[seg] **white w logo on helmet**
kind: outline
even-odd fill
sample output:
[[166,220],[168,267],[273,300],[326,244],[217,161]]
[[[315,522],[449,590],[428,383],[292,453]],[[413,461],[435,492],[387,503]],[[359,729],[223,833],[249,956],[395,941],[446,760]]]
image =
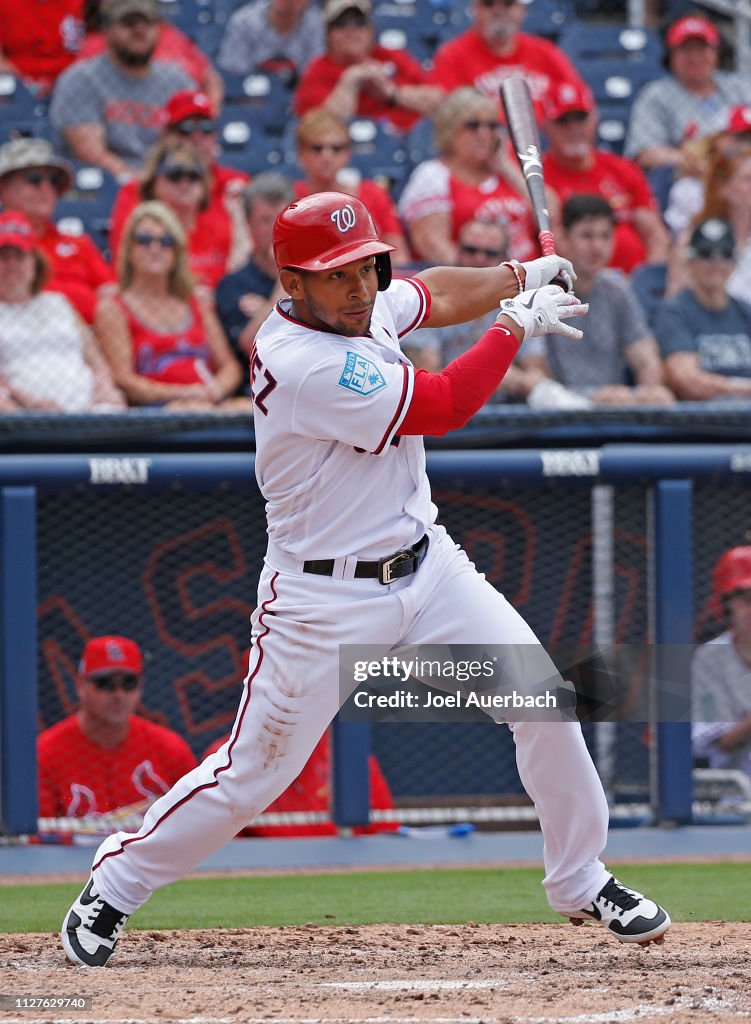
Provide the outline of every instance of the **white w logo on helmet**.
[[335,223],[338,229],[343,233],[354,227],[356,222],[356,215],[354,210],[350,203],[332,212],[330,216],[331,221]]

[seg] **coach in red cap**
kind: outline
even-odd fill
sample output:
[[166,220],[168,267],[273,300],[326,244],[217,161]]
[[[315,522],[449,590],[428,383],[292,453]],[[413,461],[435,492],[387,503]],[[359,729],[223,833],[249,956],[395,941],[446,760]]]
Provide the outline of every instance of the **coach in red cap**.
[[602,196],[613,209],[616,223],[614,250],[610,265],[629,273],[643,262],[658,263],[668,259],[669,237],[654,197],[644,174],[634,162],[596,147],[597,115],[594,99],[588,87],[582,83],[567,83],[556,86],[545,101],[543,129],[550,143],[543,160],[547,186],[554,190],[562,206],[573,194],[594,194]]
[[670,75],[648,83],[640,92],[631,111],[625,154],[649,169],[665,166],[674,167],[679,174],[700,173],[692,147],[684,148],[684,144],[725,129],[731,107],[745,103],[751,94],[751,78],[745,75],[717,70],[721,40],[717,26],[705,16],[689,15],[679,19],[670,26],[666,35],[667,59]]
[[[245,173],[217,162],[219,150],[214,107],[206,94],[196,90],[181,90],[172,96],[165,109],[166,119],[163,130],[163,138],[174,138],[189,142],[203,165],[207,168],[209,180],[209,205],[199,216],[206,224],[210,233],[227,235],[232,239],[231,246],[230,269],[236,269],[244,263],[249,253],[250,246],[242,201],[242,193],[250,178]],[[122,186],[113,205],[110,229],[112,237],[120,237],[127,218],[140,201],[140,181],[131,181]]]
[[39,791],[39,814],[41,818],[84,817],[113,813],[141,815],[149,804],[196,765],[196,760],[186,742],[174,732],[135,714],[143,693],[143,656],[139,645],[132,639],[117,635],[104,635],[89,640],[82,651],[76,683],[79,706],[77,711],[41,733],[38,739]]

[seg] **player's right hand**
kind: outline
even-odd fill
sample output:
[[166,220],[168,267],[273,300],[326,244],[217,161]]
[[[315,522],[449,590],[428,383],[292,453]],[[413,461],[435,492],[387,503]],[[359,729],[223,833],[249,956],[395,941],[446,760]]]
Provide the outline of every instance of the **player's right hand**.
[[580,301],[573,293],[564,292],[556,285],[546,285],[531,291],[526,291],[512,299],[505,299],[501,301],[499,314],[497,319],[500,323],[505,315],[524,330],[524,340],[530,337],[542,336],[548,333],[559,333],[575,339],[582,339],[583,332],[561,321],[573,317],[585,315],[589,309],[589,305]]
[[554,254],[519,264],[526,271],[525,284],[525,290],[530,291],[549,284],[556,278],[560,278],[564,283],[568,292],[573,292],[576,275],[572,263],[568,260],[558,255]]

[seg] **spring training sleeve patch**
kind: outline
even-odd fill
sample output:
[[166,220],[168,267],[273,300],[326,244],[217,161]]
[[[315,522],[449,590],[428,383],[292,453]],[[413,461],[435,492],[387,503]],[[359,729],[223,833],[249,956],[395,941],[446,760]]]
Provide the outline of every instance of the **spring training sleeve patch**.
[[399,362],[387,362],[372,352],[358,348],[356,338],[346,346],[332,346],[325,358],[302,377],[293,400],[292,419],[293,431],[297,434],[319,440],[336,441],[373,454],[384,454],[402,423],[411,399],[414,379],[412,366]]

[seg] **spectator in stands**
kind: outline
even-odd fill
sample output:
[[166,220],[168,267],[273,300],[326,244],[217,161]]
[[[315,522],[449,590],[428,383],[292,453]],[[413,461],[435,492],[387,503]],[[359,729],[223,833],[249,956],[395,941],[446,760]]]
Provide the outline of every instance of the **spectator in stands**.
[[[497,314],[493,311],[479,319],[451,327],[421,329],[413,332],[404,348],[404,352],[417,368],[437,372],[472,346],[495,320]],[[537,409],[587,409],[590,404],[587,399],[575,394],[537,369],[527,369],[523,350],[516,357],[491,401],[501,402],[526,400],[530,407]],[[459,231],[457,265],[467,267],[489,267],[498,265],[508,257],[508,241],[505,229],[499,222],[475,219],[465,222]]]
[[0,73],[8,72],[17,75],[41,93],[48,94],[56,79],[76,57],[80,50],[84,34],[82,14],[82,0],[58,0],[54,4],[44,0],[0,0]]
[[149,154],[141,179],[135,188],[127,182],[114,204],[110,232],[110,245],[115,261],[119,252],[123,231],[128,217],[137,203],[155,199],[166,204],[177,216],[188,239],[188,257],[191,274],[197,283],[213,289],[229,270],[233,247],[233,224],[228,215],[218,217],[216,204],[211,205],[211,184],[208,171],[191,142],[169,139],[159,142]]
[[643,263],[663,263],[668,260],[669,236],[645,175],[634,162],[596,147],[597,116],[594,98],[587,86],[565,83],[555,87],[545,100],[543,128],[550,144],[543,159],[546,183],[563,203],[573,194],[599,194],[611,205],[616,219],[614,250],[611,265],[628,273]]
[[240,74],[256,71],[278,75],[291,90],[295,88],[302,73],[312,59],[324,50],[324,33],[322,12],[319,5],[308,0],[253,0],[235,11],[229,18],[217,59],[218,66],[225,72]]
[[144,691],[143,656],[137,642],[122,636],[109,635],[92,638],[84,647],[76,681],[79,709],[38,736],[39,814],[41,818],[82,817],[92,815],[132,814],[142,816],[149,805],[196,765],[196,760],[186,742],[174,732],[135,714]]
[[[563,335],[549,334],[539,339],[530,339],[524,346],[526,364],[540,370],[597,405],[665,405],[674,402],[674,397],[664,385],[658,346],[650,332],[640,305],[624,275],[619,270],[609,269],[615,238],[615,216],[607,201],[598,195],[574,195],[567,200],[562,209],[563,232],[559,238],[560,250],[574,263],[577,273],[576,290],[582,301],[589,302],[589,311],[583,323],[584,338],[574,346]],[[634,379],[633,385],[626,383],[629,373]]]
[[[718,218],[730,222],[735,242],[735,267],[727,285],[728,295],[746,302],[751,302],[751,284],[748,279],[751,268],[751,143],[741,142],[731,145],[720,144],[716,147],[706,175],[702,205],[691,226],[705,220]],[[672,296],[689,285],[691,274],[687,252],[692,226],[678,236],[671,255],[666,293]]]
[[80,161],[100,167],[125,180],[131,177],[149,148],[159,138],[164,118],[164,108],[170,97],[180,90],[193,87],[193,82],[180,68],[153,59],[159,32],[156,0],[104,0],[101,10],[107,46],[105,54],[72,65],[59,78],[54,89],[50,110],[51,124],[61,136],[71,154]]
[[690,144],[697,139],[723,129],[727,123],[730,110],[733,106],[747,102],[751,96],[751,79],[747,76],[717,70],[720,42],[720,35],[715,25],[703,16],[691,15],[679,19],[669,28],[666,38],[670,76],[651,81],[641,89],[632,107],[624,153],[646,169],[673,167],[677,176],[696,173],[696,149]]
[[[322,736],[299,775],[288,787],[266,810],[264,814],[280,814],[301,813],[325,815],[330,819],[325,821],[291,824],[253,824],[243,829],[240,835],[246,837],[301,837],[337,835],[338,829],[331,820],[331,787],[332,761],[330,735],[328,729]],[[371,810],[393,810],[394,802],[387,782],[376,757],[371,754],[368,759],[369,783],[369,802]],[[395,822],[376,824],[354,828],[355,834],[369,834],[396,830],[399,826]],[[229,740],[229,736],[223,736],[210,745],[204,753],[204,758],[215,752]],[[250,653],[249,649],[245,652],[246,672]]]
[[44,254],[51,269],[45,289],[63,293],[87,323],[92,323],[98,294],[112,282],[112,273],[93,240],[86,234],[71,235],[62,233],[53,219],[57,200],[69,190],[73,181],[72,169],[68,163],[57,156],[49,141],[32,138],[17,138],[0,146],[0,204],[5,209],[13,209],[24,213],[34,228],[37,248]]
[[274,172],[262,172],[247,186],[244,196],[248,230],[252,243],[252,254],[245,265],[222,280],[217,287],[215,299],[217,312],[222,328],[243,368],[243,391],[249,395],[249,358],[257,331],[278,300],[286,294],[281,287],[272,248],[272,229],[278,214],[295,199],[291,183],[281,174]]
[[165,203],[151,201],[140,204],[131,214],[125,226],[118,259],[119,292],[102,300],[97,310],[96,331],[115,378],[131,405],[160,405],[170,409],[248,409],[248,400],[231,400],[241,381],[241,368],[232,353],[209,301],[195,292],[188,266],[185,234],[178,218]]
[[573,65],[558,47],[546,40],[520,31],[524,19],[526,6],[524,0],[472,0],[474,23],[470,29],[440,46],[435,55],[431,81],[447,92],[470,85],[493,100],[497,100],[500,85],[506,78],[517,75],[523,76],[529,84],[538,120],[542,117],[542,102],[553,88],[565,82],[579,83],[579,76]]
[[423,116],[432,116],[441,98],[441,90],[427,84],[427,75],[419,63],[405,50],[389,50],[376,43],[370,0],[328,0],[323,11],[326,28],[326,52],[311,60],[303,74],[293,102],[298,117],[316,107],[322,107],[345,119],[361,117],[384,121],[397,131],[407,132]]
[[[161,19],[159,7],[155,5],[147,13],[153,13],[157,19],[158,36],[153,60],[178,67],[190,78],[194,88],[205,92],[216,109],[221,107],[224,91],[221,75],[215,70],[208,57],[190,38],[168,19]],[[85,17],[86,33],[79,56],[79,60],[89,59],[104,53],[107,47],[106,35],[102,32],[103,12],[106,2],[101,4],[96,0],[87,0]]]
[[664,215],[665,221],[675,236],[688,229],[692,223],[701,219],[705,200],[705,182],[716,162],[741,144],[751,145],[751,105],[739,105],[731,109],[728,122],[724,129],[699,141],[697,148],[699,154],[696,174],[682,176],[671,186]]
[[717,561],[712,576],[712,602],[714,615],[727,626],[722,633],[697,648],[692,659],[691,672],[693,754],[712,768],[741,770],[751,777],[751,546],[739,546],[726,551]]
[[751,306],[730,297],[727,287],[735,266],[735,241],[731,225],[727,221],[712,218],[700,222],[693,231],[688,246],[689,285],[674,297],[665,301],[658,310],[655,330],[664,361],[667,382],[680,399],[693,401],[729,397],[751,397]]
[[360,176],[359,172],[349,167],[351,144],[347,122],[321,107],[308,112],[299,121],[296,130],[297,154],[298,162],[306,173],[306,179],[295,182],[295,195],[298,199],[316,192],[333,191],[348,193],[360,199],[372,214],[381,240],[395,247],[391,255],[392,263],[397,266],[409,263],[409,251],[399,216],[388,191],[375,181]]
[[47,268],[46,260],[36,247],[36,235],[31,221],[19,211],[7,210],[0,215],[0,396],[20,410],[41,410],[53,412],[83,412],[100,409],[113,410],[125,408],[123,398],[114,385],[106,362],[99,351],[90,330],[63,295],[42,291]]
[[460,227],[470,219],[497,220],[507,229],[510,250],[517,260],[534,259],[539,253],[529,205],[518,170],[511,162],[505,140],[505,132],[500,123],[498,103],[468,86],[455,91],[443,101],[435,117],[435,135],[438,158],[425,161],[414,169],[399,199],[399,211],[407,228],[411,245],[416,258],[424,261],[451,264],[456,263],[459,255],[457,241]]

